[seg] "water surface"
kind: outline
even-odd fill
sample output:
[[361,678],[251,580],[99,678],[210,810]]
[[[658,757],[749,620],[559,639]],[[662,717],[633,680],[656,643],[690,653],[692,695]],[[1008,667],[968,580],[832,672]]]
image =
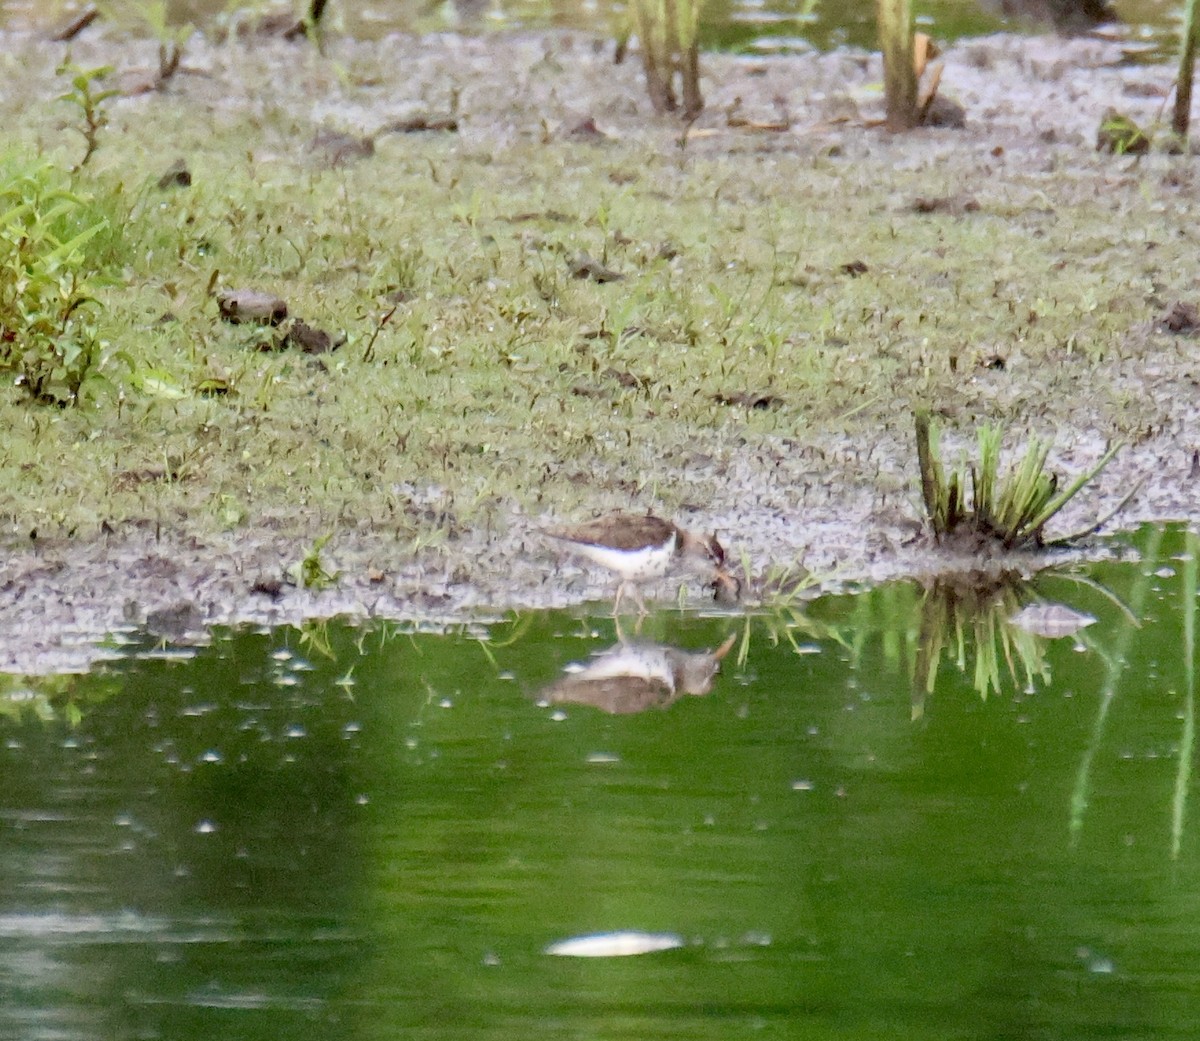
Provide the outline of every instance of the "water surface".
[[[629,4],[620,0],[350,0],[332,0],[327,17],[355,36],[370,37],[396,31],[438,31],[485,32],[490,30],[563,28],[610,34],[624,22]],[[877,50],[874,0],[704,0],[701,37],[704,48],[762,53],[791,52],[850,45]],[[998,31],[1047,31],[1054,11],[1061,15],[1084,5],[1081,0],[913,0],[918,27],[943,42]],[[1117,17],[1128,26],[1126,35],[1150,44],[1156,56],[1166,58],[1177,49],[1181,5],[1163,0],[1109,0]],[[171,19],[206,27],[233,11],[254,10],[254,3],[223,0],[166,0]],[[40,21],[46,17],[46,0],[12,0],[6,6],[8,19]],[[144,4],[142,0],[133,0],[125,6],[126,14]],[[298,0],[292,0],[296,10],[305,6]]]
[[[220,632],[203,648],[172,647],[135,633],[114,642],[114,659],[85,676],[5,681],[0,720],[0,1036],[27,1038],[629,1038],[1193,1038],[1200,1009],[1200,851],[1193,811],[1196,537],[1180,529],[1143,531],[1136,558],[1048,577],[1020,591],[897,584],[764,617],[657,615],[623,648],[608,617],[545,612],[442,634],[388,625]],[[612,930],[643,933],[673,948],[629,957],[576,958],[545,953],[552,944]],[[1051,601],[1096,619],[1070,636],[1035,636],[1008,623],[1020,605]],[[736,638],[719,663],[702,655]]]

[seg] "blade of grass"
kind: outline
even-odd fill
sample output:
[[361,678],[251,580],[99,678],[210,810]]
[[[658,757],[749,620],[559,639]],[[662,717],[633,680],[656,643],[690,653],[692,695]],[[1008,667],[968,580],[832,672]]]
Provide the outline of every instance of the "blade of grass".
[[1187,794],[1189,789],[1195,743],[1195,633],[1197,602],[1197,575],[1200,540],[1190,531],[1186,538],[1181,588],[1183,623],[1183,644],[1185,687],[1184,715],[1178,762],[1172,799],[1171,822],[1171,858],[1178,860],[1180,853],[1184,828]]
[[1051,500],[1031,522],[1030,527],[1034,532],[1040,532],[1041,528],[1073,498],[1079,491],[1102,471],[1123,446],[1122,441],[1112,444],[1093,468],[1078,476],[1061,492]]
[[[1071,845],[1076,846],[1082,833],[1087,809],[1091,767],[1103,738],[1107,716],[1118,689],[1118,682],[1126,664],[1128,650],[1138,625],[1126,624],[1118,633],[1105,656],[1107,668],[1091,736],[1083,754],[1069,801],[1069,833]],[[1147,568],[1140,571],[1130,597],[1130,610],[1136,619],[1141,616],[1153,577],[1153,569]],[[1146,561],[1157,559],[1163,535],[1162,529],[1158,528],[1152,534],[1143,556]]]

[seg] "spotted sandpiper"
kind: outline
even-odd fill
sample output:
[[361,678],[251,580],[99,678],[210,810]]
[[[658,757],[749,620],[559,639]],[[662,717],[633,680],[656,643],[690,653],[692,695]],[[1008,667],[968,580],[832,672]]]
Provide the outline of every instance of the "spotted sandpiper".
[[684,695],[703,696],[711,691],[722,661],[738,637],[730,635],[717,649],[700,652],[690,652],[671,646],[654,643],[622,641],[583,664],[573,664],[564,671],[564,675],[541,692],[540,699],[549,704],[569,703],[592,706],[610,714],[630,714],[653,708],[665,708]]
[[719,574],[726,555],[715,536],[698,536],[660,517],[616,512],[579,525],[547,530],[546,534],[569,543],[578,552],[590,560],[616,572],[621,578],[614,603],[614,616],[618,613],[622,597],[627,589],[636,598],[640,614],[646,615],[646,607],[637,583],[662,577],[677,559],[689,557],[701,560]]

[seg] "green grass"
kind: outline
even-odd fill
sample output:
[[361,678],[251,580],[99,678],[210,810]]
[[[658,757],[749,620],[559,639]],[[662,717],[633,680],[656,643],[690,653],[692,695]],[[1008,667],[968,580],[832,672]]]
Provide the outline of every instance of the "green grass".
[[[744,455],[765,460],[849,438],[867,456],[876,440],[901,436],[913,400],[940,400],[950,415],[1037,420],[1049,402],[1069,397],[1062,420],[1118,436],[1153,418],[1153,404],[1093,375],[1126,355],[1131,315],[1144,314],[1155,273],[1182,270],[1183,251],[1150,183],[1098,198],[1088,177],[1019,177],[969,216],[914,215],[895,200],[955,192],[953,176],[846,158],[809,145],[775,153],[738,152],[740,138],[715,147],[631,133],[600,147],[517,134],[495,148],[449,134],[382,137],[375,158],[329,170],[303,148],[313,129],[275,105],[220,111],[187,100],[188,76],[176,91],[113,106],[96,154],[73,182],[117,227],[97,321],[103,341],[134,359],[131,373],[112,367],[122,393],[67,411],[32,408],[14,392],[0,395],[7,450],[0,466],[0,517],[11,532],[95,532],[103,521],[218,529],[233,523],[273,526],[308,537],[362,525],[421,539],[502,521],[510,508],[567,514],[651,501],[664,508],[738,500],[725,475]],[[254,287],[284,296],[293,313],[347,341],[335,354],[259,353],[260,331],[221,322],[208,290],[214,271],[224,288]],[[65,171],[79,155],[51,91],[4,101],[22,114],[0,124],[0,152],[36,148]],[[608,284],[571,278],[565,260],[583,250],[627,277]],[[983,362],[1016,344],[1038,380],[995,377]],[[1156,254],[1114,248],[1108,234],[1117,218],[1164,245]],[[160,192],[154,183],[177,154],[187,156],[194,187]],[[718,403],[719,394],[769,391],[780,403],[760,411]],[[383,73],[366,58],[339,71],[350,95]],[[869,269],[856,279],[839,270],[856,259]],[[408,297],[382,327],[396,289]]]

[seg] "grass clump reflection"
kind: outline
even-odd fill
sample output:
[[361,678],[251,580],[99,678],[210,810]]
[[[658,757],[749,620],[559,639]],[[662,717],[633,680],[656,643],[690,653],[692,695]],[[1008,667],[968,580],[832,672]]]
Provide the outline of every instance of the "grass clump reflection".
[[970,675],[973,688],[985,699],[993,692],[999,693],[1005,680],[1022,689],[1031,689],[1039,679],[1044,684],[1051,678],[1045,656],[1047,639],[1013,622],[1023,606],[1026,583],[1009,573],[994,575],[976,572],[936,578],[921,598],[919,635],[913,680],[912,719],[923,716],[925,698],[933,693],[944,652],[948,652],[960,673]]

